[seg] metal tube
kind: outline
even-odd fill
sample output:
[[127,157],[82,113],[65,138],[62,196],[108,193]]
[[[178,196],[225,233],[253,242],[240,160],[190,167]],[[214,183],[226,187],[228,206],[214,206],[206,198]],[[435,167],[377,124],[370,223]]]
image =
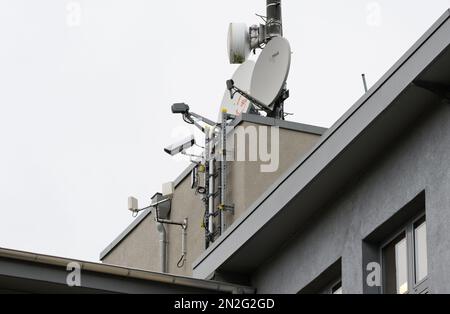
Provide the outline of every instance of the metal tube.
[[184,224],[185,222],[185,227],[182,228],[182,244],[181,242],[182,250],[182,255],[184,256],[184,260],[186,260],[187,252],[187,219],[185,219]]
[[279,36],[283,36],[282,17],[281,0],[267,0],[267,16],[266,31],[268,39]]
[[157,219],[157,222],[163,224],[172,225],[177,226],[184,227],[184,223],[174,222],[170,220],[161,219]]
[[166,230],[163,224],[162,223],[158,223],[157,225],[157,229],[160,235],[160,269],[161,273],[167,273],[167,235]]

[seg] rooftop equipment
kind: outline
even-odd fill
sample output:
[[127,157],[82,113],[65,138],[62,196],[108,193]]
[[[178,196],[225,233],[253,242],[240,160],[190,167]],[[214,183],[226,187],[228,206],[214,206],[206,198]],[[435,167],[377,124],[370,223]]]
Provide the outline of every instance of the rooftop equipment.
[[251,80],[250,90],[248,90],[233,78],[227,81],[227,90],[229,90],[230,97],[233,101],[235,95],[239,94],[253,104],[259,111],[263,111],[270,117],[281,119],[285,119],[284,106],[284,102],[289,96],[289,92],[286,87],[286,82],[289,73],[292,53],[289,42],[283,37],[283,30],[281,12],[281,0],[266,0],[266,17],[262,17],[265,22],[265,25],[254,25],[247,29],[244,23],[231,23],[229,27],[228,38],[228,50],[230,63],[234,64],[246,62],[250,50],[263,49],[255,65]]
[[[221,104],[221,108],[218,121],[222,121],[222,114],[223,110],[227,110],[227,112],[236,116],[239,116],[243,113],[248,113],[252,110],[253,106],[250,101],[246,98],[242,96],[236,97],[231,97],[230,93],[227,88],[224,94],[223,99]],[[232,79],[239,88],[248,94],[250,91],[251,83],[255,66],[255,62],[251,60],[247,60],[238,67],[233,76]]]
[[228,48],[229,60],[231,64],[241,64],[245,62],[249,56],[251,50],[262,49],[273,37],[283,37],[283,32],[282,19],[281,0],[266,0],[266,16],[259,16],[264,20],[265,24],[253,25],[249,27],[244,23],[230,23],[228,33]]
[[[226,230],[224,211],[234,212],[234,206],[229,204],[227,198],[227,128],[232,120],[243,113],[254,113],[265,112],[267,116],[279,119],[285,119],[284,102],[289,96],[289,92],[286,87],[291,61],[291,48],[289,42],[283,37],[283,31],[281,13],[281,0],[266,0],[266,16],[260,16],[265,23],[248,27],[243,23],[231,23],[228,32],[228,50],[230,64],[241,64],[231,79],[227,81],[227,88],[221,104],[221,112],[217,123],[191,111],[189,106],[184,103],[177,103],[172,105],[172,113],[181,115],[185,122],[195,126],[202,131],[205,136],[204,150],[202,156],[189,155],[186,151],[196,144],[194,137],[190,136],[178,143],[166,147],[164,151],[172,156],[182,154],[201,159],[193,161],[196,165],[191,175],[191,186],[202,198],[205,208],[204,223],[206,248]],[[161,258],[162,272],[166,271],[166,237],[164,225],[177,225],[182,227],[182,257],[177,266],[182,267],[186,260],[186,237],[187,219],[182,222],[174,222],[169,220],[171,198],[174,189],[173,184],[164,188],[164,195],[158,196],[149,207],[139,210],[137,199],[130,197],[128,207],[136,216],[140,211],[147,209],[156,209],[156,219],[161,236]],[[252,50],[255,54],[257,49],[263,49],[256,62],[247,59]],[[199,186],[199,172],[204,175],[204,186]],[[219,185],[216,189],[216,178],[218,178]]]

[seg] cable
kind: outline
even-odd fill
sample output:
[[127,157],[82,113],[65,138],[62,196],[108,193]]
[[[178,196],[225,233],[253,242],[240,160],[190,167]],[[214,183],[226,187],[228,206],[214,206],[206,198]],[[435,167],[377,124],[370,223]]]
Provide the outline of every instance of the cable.
[[267,23],[267,17],[259,14],[255,14],[256,16],[261,18],[264,22],[265,23]]
[[186,122],[188,124],[189,124],[193,125],[194,123],[194,121],[185,115],[183,115],[183,119],[185,123]]
[[183,254],[177,264],[177,267],[180,269],[184,267],[185,263],[185,254]]

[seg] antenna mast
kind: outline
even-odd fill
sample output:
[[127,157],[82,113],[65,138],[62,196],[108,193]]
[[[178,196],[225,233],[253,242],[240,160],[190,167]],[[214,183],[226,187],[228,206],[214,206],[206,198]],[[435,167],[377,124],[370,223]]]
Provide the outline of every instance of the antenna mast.
[[368,88],[366,79],[366,75],[364,74],[362,74],[362,76],[363,83],[364,89],[366,94],[368,92]]
[[268,39],[279,36],[283,36],[282,15],[281,0],[267,0],[267,14],[266,31]]

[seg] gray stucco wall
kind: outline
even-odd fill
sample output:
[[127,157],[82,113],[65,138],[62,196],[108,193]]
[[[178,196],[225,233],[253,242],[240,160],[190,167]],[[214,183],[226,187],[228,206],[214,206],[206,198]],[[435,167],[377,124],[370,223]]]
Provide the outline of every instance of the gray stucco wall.
[[[124,240],[101,261],[106,264],[107,264],[153,271],[158,271],[161,267],[159,257],[159,234],[157,231],[153,215],[150,215],[144,219],[139,226],[134,229]],[[150,239],[155,239],[152,241],[148,240]]]
[[[293,163],[299,159],[317,143],[319,136],[314,134],[302,133],[284,129],[279,129],[279,143],[280,151],[279,166],[277,172],[261,172],[261,164],[269,164],[263,163],[259,160],[257,162],[237,161],[229,163],[229,188],[228,199],[235,205],[235,215],[226,214],[226,221],[226,225],[229,226],[235,222],[277,179],[291,167]],[[240,125],[245,128],[258,126],[252,123],[245,122]],[[271,138],[269,137],[269,151],[271,146]],[[235,148],[239,141],[235,138]],[[247,141],[246,150],[248,154],[249,149]]]
[[[259,169],[261,162],[230,162],[228,167],[229,179],[229,202],[235,205],[235,215],[227,214],[226,219],[228,225],[232,224],[267,188],[297,160],[314,146],[320,137],[320,135],[280,128],[280,161],[278,171],[271,173],[261,173]],[[187,260],[183,268],[178,268],[177,263],[181,256],[181,228],[177,226],[166,226],[168,237],[168,272],[175,275],[192,276],[192,263],[205,251],[205,232],[202,226],[204,207],[200,195],[196,195],[190,187],[190,179],[188,175],[176,188],[173,199],[170,220],[182,222],[187,217],[189,221],[187,240]],[[148,216],[129,234],[102,259],[103,263],[160,272],[159,245],[159,236],[154,219],[154,213]],[[246,122],[240,124],[245,127],[257,124]],[[220,204],[216,201],[216,206]]]
[[430,293],[450,293],[450,274],[448,267],[450,260],[450,183],[449,159],[450,153],[450,106],[441,105],[428,114],[406,131],[405,135],[373,163],[372,167],[355,179],[351,185],[346,187],[314,218],[276,254],[262,265],[252,276],[253,286],[258,289],[258,293],[297,293],[342,257],[342,281],[344,293],[362,293],[366,276],[363,272],[363,240],[422,192],[425,191],[426,199],[428,262]]

